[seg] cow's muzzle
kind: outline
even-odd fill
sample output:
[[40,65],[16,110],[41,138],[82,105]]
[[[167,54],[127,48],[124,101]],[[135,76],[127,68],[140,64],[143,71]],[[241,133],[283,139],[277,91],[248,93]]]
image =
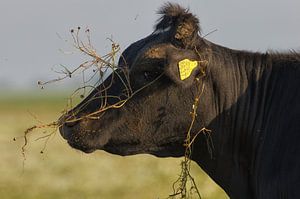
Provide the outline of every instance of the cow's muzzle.
[[63,138],[67,140],[69,139],[72,134],[72,128],[74,128],[79,122],[80,121],[76,121],[75,118],[71,118],[71,117],[67,115],[64,115],[60,117],[58,121],[59,125],[59,131]]

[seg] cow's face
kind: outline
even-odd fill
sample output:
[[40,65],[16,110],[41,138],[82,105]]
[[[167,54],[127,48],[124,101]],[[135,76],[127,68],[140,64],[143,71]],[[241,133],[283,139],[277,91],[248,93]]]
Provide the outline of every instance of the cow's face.
[[[154,33],[147,37],[134,43],[125,50],[119,61],[119,68],[101,85],[96,89],[81,103],[67,114],[61,118],[62,125],[59,131],[72,147],[88,153],[98,149],[121,155],[130,155],[140,153],[147,153],[162,157],[169,156],[184,156],[184,142],[191,119],[190,113],[194,99],[193,90],[196,77],[200,72],[202,62],[207,52],[208,47],[198,34],[199,30],[198,21],[194,16],[178,6],[169,4],[161,9],[163,16],[157,25]],[[191,71],[180,71],[183,64]],[[110,108],[104,111],[99,111],[103,105]],[[104,101],[103,96],[108,96]],[[130,90],[131,94],[126,93]]]

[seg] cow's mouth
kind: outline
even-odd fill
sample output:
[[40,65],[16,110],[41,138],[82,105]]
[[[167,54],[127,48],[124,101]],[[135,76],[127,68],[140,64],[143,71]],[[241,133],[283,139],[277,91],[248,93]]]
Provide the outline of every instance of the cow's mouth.
[[86,144],[81,142],[80,140],[76,139],[76,137],[74,135],[74,131],[76,130],[77,124],[69,124],[65,123],[61,125],[59,129],[61,135],[66,141],[67,139],[68,144],[73,148],[81,151],[85,153],[91,153],[95,151],[96,149],[86,146]]

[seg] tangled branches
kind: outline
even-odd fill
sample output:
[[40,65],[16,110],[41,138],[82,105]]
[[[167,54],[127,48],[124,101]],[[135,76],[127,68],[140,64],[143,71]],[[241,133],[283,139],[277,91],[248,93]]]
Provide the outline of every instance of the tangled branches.
[[[44,81],[37,81],[38,85],[43,89],[46,85],[51,83],[56,82],[62,81],[68,78],[71,78],[77,75],[82,75],[82,81],[83,85],[76,89],[71,95],[68,100],[67,106],[63,112],[65,113],[69,110],[73,108],[73,100],[80,93],[79,97],[84,98],[86,93],[90,92],[103,82],[108,75],[112,73],[118,75],[117,69],[116,58],[120,52],[120,48],[118,44],[109,39],[111,43],[111,51],[107,54],[103,56],[98,55],[97,51],[93,46],[91,40],[91,33],[90,29],[84,30],[85,37],[83,39],[81,33],[82,31],[80,27],[76,27],[78,28],[70,30],[72,39],[71,44],[73,47],[87,57],[86,61],[85,61],[78,66],[71,70],[67,67],[61,65],[61,71],[54,71],[59,74],[58,78],[43,82]],[[45,136],[44,134],[35,140],[45,139],[45,143],[41,153],[43,153],[50,137],[56,133],[58,128],[62,125],[59,121],[55,121],[50,123],[41,122],[37,117],[33,117],[37,120],[38,124],[31,127],[26,130],[23,135],[24,143],[22,147],[22,154],[25,161],[25,151],[28,144],[28,135],[35,130],[40,129],[52,129],[49,134],[44,131]],[[130,87],[127,85],[129,81],[124,83],[128,89],[127,93],[130,95]],[[108,96],[103,96],[102,101],[106,101]],[[15,141],[22,137],[17,137],[12,139]],[[92,74],[87,79],[86,73]],[[103,104],[102,109],[105,107],[105,103],[101,103]],[[126,67],[125,67],[120,70],[126,70]],[[109,89],[109,86],[103,90]]]
[[[91,32],[89,28],[84,31],[85,36],[82,40],[81,30],[80,26],[76,29],[71,29],[71,33],[72,39],[71,45],[80,52],[86,57],[87,57],[86,61],[85,61],[75,68],[71,70],[64,66],[60,65],[63,68],[59,71],[54,71],[62,76],[45,82],[39,81],[38,80],[38,84],[43,88],[47,84],[63,80],[67,78],[71,78],[76,75],[81,74],[82,78],[83,85],[74,91],[73,95],[83,89],[85,94],[87,88],[94,89],[98,85],[102,83],[109,74],[117,68],[116,62],[116,58],[120,52],[120,48],[118,44],[113,41],[114,40],[109,39],[111,42],[111,51],[107,54],[103,56],[99,55],[96,50],[93,46],[91,42]],[[93,73],[90,77],[86,78],[86,73],[90,73],[89,72]],[[97,79],[95,85],[91,85],[88,83],[92,83],[95,78]],[[81,94],[81,98],[85,97]]]

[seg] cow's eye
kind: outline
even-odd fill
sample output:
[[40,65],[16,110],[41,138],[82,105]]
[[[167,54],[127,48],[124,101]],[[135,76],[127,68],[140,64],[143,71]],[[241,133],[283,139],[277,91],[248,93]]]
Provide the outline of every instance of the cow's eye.
[[159,76],[160,73],[157,71],[144,71],[143,76],[144,74],[144,79],[148,81],[154,80],[155,78]]

